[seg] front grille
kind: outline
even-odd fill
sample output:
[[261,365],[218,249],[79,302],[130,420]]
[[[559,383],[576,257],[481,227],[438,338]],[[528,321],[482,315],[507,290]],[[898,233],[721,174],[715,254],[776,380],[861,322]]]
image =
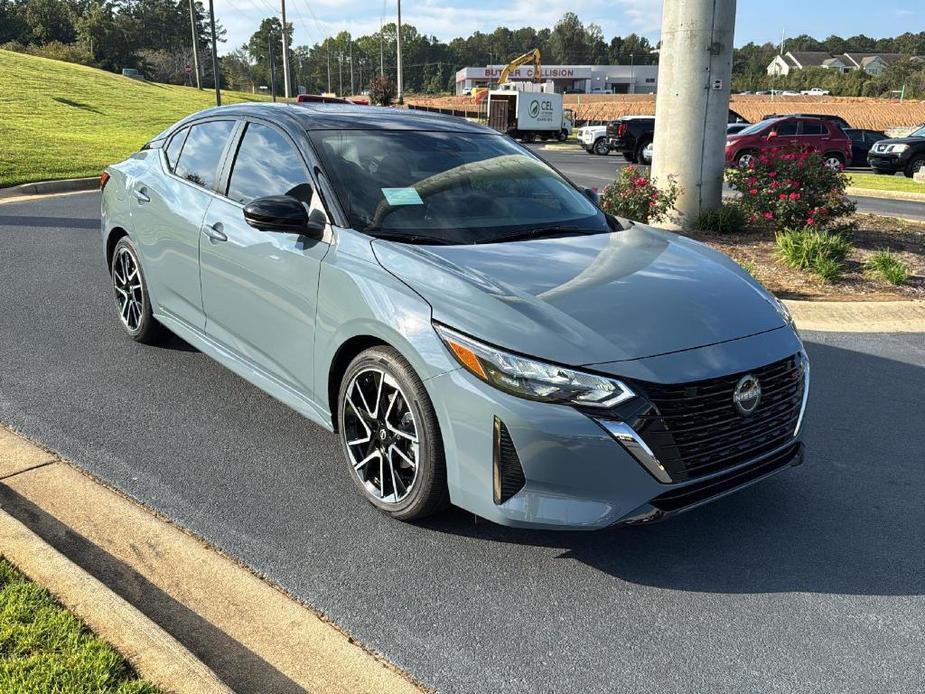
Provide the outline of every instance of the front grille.
[[[644,383],[635,385],[653,406],[637,418],[633,425],[649,446],[675,482],[687,481],[741,464],[782,447],[792,439],[802,404],[804,377],[801,355],[796,355],[757,369],[714,379],[673,385]],[[755,375],[760,383],[762,394],[758,406],[750,416],[743,416],[735,406],[732,395],[740,379],[747,374]]]

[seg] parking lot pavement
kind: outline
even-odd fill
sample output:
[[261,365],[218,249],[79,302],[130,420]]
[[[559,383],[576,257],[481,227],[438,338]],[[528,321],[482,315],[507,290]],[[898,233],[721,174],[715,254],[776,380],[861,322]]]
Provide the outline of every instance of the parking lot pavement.
[[364,643],[441,692],[925,692],[925,573],[922,393],[925,388],[925,335],[805,334],[813,365],[813,385],[806,427],[807,463],[759,485],[664,524],[591,533],[555,533],[505,529],[457,512],[414,526],[389,520],[356,497],[335,439],[177,339],[152,348],[125,339],[117,324],[98,237],[98,196],[90,194],[0,206],[0,418],[199,535],[315,607]]
[[[572,147],[546,150],[542,144],[528,145],[536,154],[544,159],[577,184],[586,187],[600,189],[612,182],[618,170],[629,163],[618,153],[601,156],[589,154],[576,144]],[[914,202],[865,197],[852,197],[856,204],[859,212],[885,215],[925,221],[925,202]]]

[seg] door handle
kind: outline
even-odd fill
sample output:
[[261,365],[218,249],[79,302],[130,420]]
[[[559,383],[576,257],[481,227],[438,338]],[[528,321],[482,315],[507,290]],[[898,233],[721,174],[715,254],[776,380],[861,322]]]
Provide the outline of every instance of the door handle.
[[228,237],[223,231],[223,225],[220,221],[214,224],[205,226],[203,230],[209,239],[214,242],[222,242],[227,241]]
[[150,202],[150,198],[144,191],[144,189],[133,189],[133,194],[136,199],[141,203],[146,203]]

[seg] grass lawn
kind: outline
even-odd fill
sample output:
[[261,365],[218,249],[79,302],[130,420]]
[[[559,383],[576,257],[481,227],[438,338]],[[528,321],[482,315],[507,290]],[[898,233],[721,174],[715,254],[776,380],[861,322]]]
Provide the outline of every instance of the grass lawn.
[[877,190],[920,193],[925,194],[925,184],[920,183],[904,176],[897,176],[857,173],[850,173],[850,185],[854,187]]
[[28,579],[4,559],[0,558],[0,692],[7,694],[31,694],[56,693],[79,694],[156,694],[157,689],[139,678],[115,650],[95,636],[72,615],[59,605],[49,593]]
[[[97,175],[106,165],[123,159],[168,125],[191,113],[214,104],[214,91],[144,82],[88,67],[12,52],[0,50],[0,187],[35,181]],[[263,96],[234,92],[222,92],[222,103],[265,100]]]

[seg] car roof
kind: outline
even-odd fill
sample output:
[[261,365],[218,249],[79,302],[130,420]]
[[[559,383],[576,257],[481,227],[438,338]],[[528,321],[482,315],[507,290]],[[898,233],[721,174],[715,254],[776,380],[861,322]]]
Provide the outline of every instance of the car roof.
[[417,110],[337,103],[320,103],[304,102],[299,104],[276,103],[251,103],[214,107],[191,115],[181,122],[224,115],[236,117],[262,117],[269,120],[284,121],[291,125],[311,131],[318,130],[415,130],[499,134],[495,130],[457,117]]

